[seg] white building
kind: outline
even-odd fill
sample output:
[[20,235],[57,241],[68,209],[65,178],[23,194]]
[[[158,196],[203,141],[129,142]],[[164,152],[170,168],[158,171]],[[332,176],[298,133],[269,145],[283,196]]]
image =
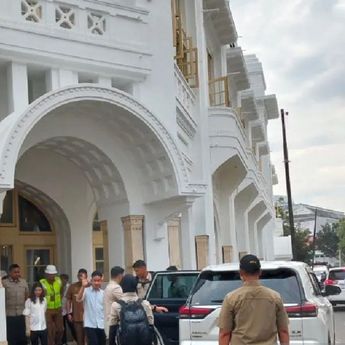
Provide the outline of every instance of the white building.
[[3,202],[0,231],[1,270],[14,261],[22,266],[24,275],[31,282],[36,279],[47,263],[55,263],[61,272],[73,274],[81,267],[103,269],[106,274],[110,266],[117,264],[130,268],[135,259],[144,258],[152,270],[164,269],[172,263],[184,268],[201,267],[209,263],[236,261],[246,252],[253,252],[266,259],[273,258],[274,209],[272,199],[272,181],[276,180],[271,163],[266,131],[268,120],[279,117],[275,95],[265,95],[265,82],[261,64],[254,55],[244,57],[241,48],[237,46],[237,33],[227,0],[155,0],[4,0],[0,15],[0,186]]

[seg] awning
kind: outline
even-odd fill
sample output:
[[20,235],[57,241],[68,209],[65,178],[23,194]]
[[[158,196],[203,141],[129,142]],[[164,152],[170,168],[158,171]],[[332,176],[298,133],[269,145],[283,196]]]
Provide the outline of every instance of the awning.
[[254,121],[259,119],[259,115],[256,104],[254,92],[251,90],[246,90],[241,92],[241,112],[248,121]]
[[267,96],[258,97],[257,99],[258,101],[262,101],[264,104],[265,109],[267,117],[268,120],[275,119],[279,118],[279,110],[277,100],[275,95],[265,95]]
[[258,120],[256,121],[251,123],[252,133],[252,138],[254,142],[258,143],[263,141],[266,140],[265,135],[265,133],[264,124],[262,120]]
[[203,3],[204,14],[209,16],[213,23],[213,25],[220,43],[224,45],[234,43],[236,42],[238,37],[231,11],[229,7],[229,2],[226,0],[204,0]]
[[238,91],[245,90],[250,88],[250,86],[247,69],[241,47],[228,48],[226,53],[227,67],[227,72],[229,75],[231,80],[236,83],[236,87]]

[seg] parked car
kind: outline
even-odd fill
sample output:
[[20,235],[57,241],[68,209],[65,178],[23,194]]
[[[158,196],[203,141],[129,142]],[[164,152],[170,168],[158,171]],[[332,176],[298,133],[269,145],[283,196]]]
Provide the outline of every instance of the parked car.
[[337,268],[331,268],[328,273],[327,279],[325,281],[325,286],[337,286],[341,289],[341,293],[338,295],[333,295],[328,297],[331,303],[335,306],[338,304],[345,304],[345,267],[339,267]]
[[[283,297],[285,307],[290,319],[290,329],[291,345],[306,345],[335,344],[334,318],[332,305],[324,295],[332,293],[340,293],[340,288],[328,287],[326,292],[322,293],[315,275],[308,265],[296,262],[262,262],[262,270],[261,283],[266,286],[278,292]],[[186,304],[180,308],[180,345],[218,345],[218,332],[217,321],[223,300],[227,293],[236,289],[242,285],[237,264],[226,264],[222,265],[209,266],[201,272]]]
[[169,309],[167,313],[154,313],[156,332],[158,335],[158,345],[179,345],[179,310],[181,306],[185,304],[192,288],[200,272],[196,271],[165,271],[163,272],[156,272],[154,275],[146,296],[146,299],[153,305],[164,306]]
[[328,269],[327,265],[314,265],[313,270],[320,284],[321,289],[323,290],[325,285],[324,283],[327,278],[328,273]]

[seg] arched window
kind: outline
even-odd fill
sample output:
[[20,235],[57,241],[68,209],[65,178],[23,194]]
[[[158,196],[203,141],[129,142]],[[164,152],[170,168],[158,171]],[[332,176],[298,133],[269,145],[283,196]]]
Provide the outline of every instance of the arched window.
[[27,232],[51,232],[52,230],[49,222],[43,213],[31,202],[23,197],[19,195],[18,197],[19,211],[19,221],[20,231]]

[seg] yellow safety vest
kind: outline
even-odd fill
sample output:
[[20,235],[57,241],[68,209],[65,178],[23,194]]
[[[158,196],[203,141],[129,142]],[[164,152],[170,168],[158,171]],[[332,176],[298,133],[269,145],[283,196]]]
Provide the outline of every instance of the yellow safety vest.
[[45,296],[47,301],[47,309],[54,309],[61,308],[62,306],[62,302],[61,291],[62,283],[60,278],[59,277],[55,277],[55,281],[52,285],[46,280],[48,279],[41,279],[40,282],[44,288],[45,292]]

